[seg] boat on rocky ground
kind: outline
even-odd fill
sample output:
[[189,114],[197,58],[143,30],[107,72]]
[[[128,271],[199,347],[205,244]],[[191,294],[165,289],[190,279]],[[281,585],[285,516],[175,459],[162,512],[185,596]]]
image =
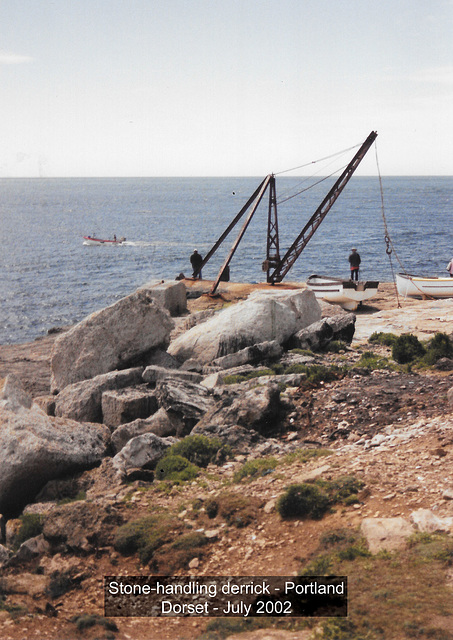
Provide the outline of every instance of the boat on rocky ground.
[[88,246],[93,245],[119,245],[124,244],[127,238],[123,237],[117,239],[115,235],[113,239],[104,239],[96,238],[92,236],[84,236],[83,239],[84,240],[83,244]]
[[397,273],[396,280],[398,292],[401,296],[410,297],[433,298],[449,298],[453,297],[453,278],[449,277],[423,276],[418,276],[409,274]]
[[307,287],[315,293],[316,298],[324,300],[327,302],[337,304],[343,308],[350,311],[354,311],[366,300],[370,299],[377,293],[379,281],[355,281],[332,277],[313,274],[307,280]]

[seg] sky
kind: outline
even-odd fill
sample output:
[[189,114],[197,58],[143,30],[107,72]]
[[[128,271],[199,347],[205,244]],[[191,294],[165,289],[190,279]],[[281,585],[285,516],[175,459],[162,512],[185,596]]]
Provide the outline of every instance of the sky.
[[[0,0],[0,177],[209,176],[262,176],[308,163],[362,142],[372,130],[378,131],[377,153],[381,175],[453,175],[453,0],[192,0]],[[356,173],[376,175],[376,154],[369,152]]]

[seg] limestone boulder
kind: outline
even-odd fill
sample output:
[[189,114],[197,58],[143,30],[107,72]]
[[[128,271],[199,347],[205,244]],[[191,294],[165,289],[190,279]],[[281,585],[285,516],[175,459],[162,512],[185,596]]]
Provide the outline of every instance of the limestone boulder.
[[105,391],[102,394],[102,423],[110,427],[117,427],[122,424],[128,423],[136,419],[143,418],[147,418],[151,415],[156,412],[158,408],[157,399],[154,393],[149,389],[148,385],[140,385],[137,387],[128,387],[124,389]]
[[256,364],[268,360],[273,360],[279,358],[283,352],[282,346],[276,341],[266,341],[268,342],[259,343],[236,352],[213,360],[212,365],[220,367],[222,369],[228,369],[247,364]]
[[0,545],[0,567],[7,562],[10,558],[12,554],[10,550],[6,547],[1,544]]
[[147,366],[143,373],[143,380],[148,383],[154,384],[162,380],[169,378],[186,380],[186,381],[198,383],[202,380],[203,376],[197,372],[177,369],[167,369],[167,368],[155,365]]
[[321,319],[322,313],[321,307],[314,293],[310,289],[296,290],[283,290],[267,289],[265,290],[256,290],[249,296],[249,300],[258,300],[264,297],[269,297],[289,307],[295,313],[296,319],[296,332]]
[[290,347],[295,348],[308,349],[316,351],[325,347],[333,340],[340,340],[344,342],[350,343],[354,335],[356,316],[352,313],[344,315],[340,314],[324,318],[299,331],[293,335],[290,341]]
[[124,369],[154,348],[167,344],[174,323],[168,312],[157,303],[147,289],[138,291],[108,307],[92,314],[56,339],[51,355],[51,385],[52,391],[63,389],[68,385],[100,375],[116,369]]
[[375,554],[382,550],[389,551],[397,550],[405,547],[407,539],[415,532],[415,529],[409,521],[401,517],[392,517],[388,518],[364,518],[361,525],[361,532],[367,541],[370,552]]
[[175,414],[181,418],[185,424],[187,433],[191,430],[204,414],[215,405],[215,400],[211,391],[204,386],[183,380],[173,379],[167,379],[157,383],[156,392],[160,405],[168,412]]
[[134,368],[102,374],[92,379],[71,384],[64,388],[57,396],[55,402],[55,415],[59,417],[65,417],[80,421],[102,422],[102,394],[107,391],[121,389],[143,383],[142,379],[143,367],[134,367]]
[[176,282],[166,282],[162,281],[156,282],[152,281],[142,286],[139,290],[146,290],[159,305],[167,310],[171,316],[178,316],[187,312],[187,297],[186,286],[182,281]]
[[229,425],[201,422],[196,425],[192,432],[193,435],[201,435],[213,438],[219,438],[222,442],[230,447],[236,454],[244,454],[249,453],[252,449],[254,452],[256,445],[266,442],[265,438],[261,436],[257,431],[238,425]]
[[163,457],[167,448],[171,446],[177,439],[170,437],[162,438],[152,433],[145,433],[130,440],[112,460],[112,464],[119,476],[124,477],[129,469],[143,468],[148,469],[154,469],[159,460]]
[[256,344],[268,341],[275,341],[281,345],[285,344],[290,337],[298,329],[298,319],[295,311],[285,304],[277,300],[272,296],[261,296],[237,303],[215,315],[202,324],[194,327],[181,335],[171,342],[167,351],[181,362],[191,358],[199,360],[203,364],[207,364],[218,358]]
[[203,416],[191,433],[203,433],[206,427],[238,425],[247,429],[254,430],[265,436],[275,428],[281,409],[279,386],[271,383],[265,386],[261,386],[238,393],[234,396],[226,395],[209,411]]
[[66,419],[49,417],[34,404],[30,409],[26,400],[24,406],[15,406],[13,410],[9,408],[9,399],[17,396],[14,390],[11,395],[0,402],[0,512],[7,516],[20,512],[24,506],[34,498],[47,481],[57,477],[93,467],[106,455],[109,446],[110,434],[105,426],[81,423]]
[[112,435],[111,442],[113,448],[116,454],[133,438],[146,433],[152,433],[160,437],[175,436],[181,435],[184,431],[184,423],[181,417],[171,412],[167,412],[162,406],[157,412],[147,419],[138,419],[126,424],[122,425],[115,430]]
[[410,520],[420,532],[427,533],[444,532],[453,533],[453,517],[440,517],[434,514],[430,509],[421,508],[411,513]]

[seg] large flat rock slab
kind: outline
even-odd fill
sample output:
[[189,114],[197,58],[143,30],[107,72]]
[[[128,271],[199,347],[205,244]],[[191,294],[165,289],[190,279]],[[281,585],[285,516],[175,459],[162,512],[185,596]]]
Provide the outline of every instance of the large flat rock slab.
[[140,290],[120,300],[114,304],[90,315],[72,328],[57,338],[53,348],[51,360],[51,390],[60,390],[69,385],[117,369],[124,369],[134,360],[147,353],[153,348],[168,343],[170,333],[174,323],[168,312],[157,303],[149,291]]

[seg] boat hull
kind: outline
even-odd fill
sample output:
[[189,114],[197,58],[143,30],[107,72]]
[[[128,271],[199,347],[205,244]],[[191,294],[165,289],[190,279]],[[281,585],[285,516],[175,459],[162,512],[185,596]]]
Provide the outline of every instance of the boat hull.
[[405,297],[440,298],[453,298],[453,278],[433,277],[424,277],[407,274],[396,274],[396,280],[398,293]]
[[355,311],[362,303],[377,294],[379,281],[358,281],[344,280],[337,278],[324,276],[312,275],[307,279],[307,287],[313,291],[316,297],[330,303],[337,304],[346,310]]
[[124,244],[124,240],[123,239],[117,240],[112,240],[95,238],[88,236],[83,238],[84,241],[83,244],[88,246],[105,245],[103,244],[110,245],[119,245]]

